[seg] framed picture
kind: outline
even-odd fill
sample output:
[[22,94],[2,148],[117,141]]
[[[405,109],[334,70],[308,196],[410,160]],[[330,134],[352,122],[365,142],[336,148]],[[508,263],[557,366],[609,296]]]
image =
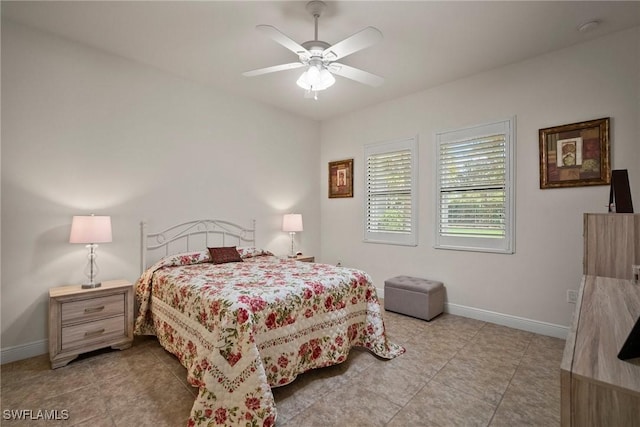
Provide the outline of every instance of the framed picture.
[[340,198],[353,197],[353,159],[348,159],[339,161],[329,162],[328,171],[328,198]]
[[539,130],[540,182],[540,189],[600,185],[609,185],[611,169],[610,164],[610,144],[609,140],[610,118],[603,118],[595,120],[558,126]]

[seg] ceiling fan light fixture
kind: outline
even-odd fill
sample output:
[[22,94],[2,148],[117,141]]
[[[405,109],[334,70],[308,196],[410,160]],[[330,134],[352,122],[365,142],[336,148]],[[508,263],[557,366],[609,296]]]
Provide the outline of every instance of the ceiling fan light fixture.
[[319,91],[327,89],[335,83],[335,78],[326,68],[322,67],[322,69],[315,65],[311,65],[300,77],[296,82],[298,86],[306,90]]

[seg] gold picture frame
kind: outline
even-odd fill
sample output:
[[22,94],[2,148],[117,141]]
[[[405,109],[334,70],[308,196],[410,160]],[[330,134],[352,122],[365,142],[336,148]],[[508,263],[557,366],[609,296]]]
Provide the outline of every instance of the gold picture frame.
[[600,119],[546,128],[539,130],[540,182],[540,189],[601,185],[610,185],[611,168],[610,163],[610,143],[609,139],[610,127],[610,117]]
[[353,158],[344,160],[329,162],[328,167],[328,198],[346,198],[353,197]]

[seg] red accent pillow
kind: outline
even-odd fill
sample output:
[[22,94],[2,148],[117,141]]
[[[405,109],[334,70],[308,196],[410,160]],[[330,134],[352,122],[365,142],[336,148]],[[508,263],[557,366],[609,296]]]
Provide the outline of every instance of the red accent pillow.
[[231,247],[218,247],[208,248],[210,254],[211,262],[215,264],[220,264],[234,262],[243,262],[241,257],[235,246]]

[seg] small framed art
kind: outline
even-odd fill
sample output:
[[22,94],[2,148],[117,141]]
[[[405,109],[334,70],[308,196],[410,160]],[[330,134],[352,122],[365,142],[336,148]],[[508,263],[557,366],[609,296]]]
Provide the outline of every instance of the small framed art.
[[608,117],[600,119],[552,127],[539,130],[540,189],[599,185],[609,185],[611,172],[609,138],[610,121]]
[[328,198],[342,198],[353,197],[353,159],[329,162],[328,169]]

